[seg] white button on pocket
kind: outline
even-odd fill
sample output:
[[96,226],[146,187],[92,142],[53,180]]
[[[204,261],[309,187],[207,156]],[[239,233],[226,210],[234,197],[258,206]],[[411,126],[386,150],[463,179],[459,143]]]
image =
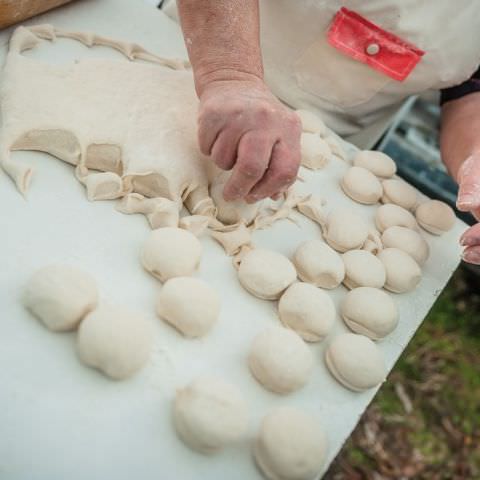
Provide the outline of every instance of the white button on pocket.
[[380,46],[379,45],[375,43],[370,43],[366,48],[366,52],[367,54],[372,56],[378,54],[380,50]]

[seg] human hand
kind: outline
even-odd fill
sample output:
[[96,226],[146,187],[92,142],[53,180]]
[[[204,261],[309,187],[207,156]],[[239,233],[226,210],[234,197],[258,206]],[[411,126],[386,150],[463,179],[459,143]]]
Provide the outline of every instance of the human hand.
[[[459,190],[457,202],[457,208],[461,211],[471,212],[476,219],[480,221],[480,153],[476,153],[467,158],[462,165],[459,170],[458,176]],[[480,223],[477,223],[466,231],[462,236],[460,240],[460,244],[465,247],[462,257],[466,262],[480,265]]]
[[201,94],[198,121],[198,138],[200,148],[203,154],[210,155],[215,164],[223,170],[233,170],[225,186],[223,194],[227,201],[243,199],[250,203],[269,197],[275,198],[293,184],[296,179],[300,162],[300,146],[301,124],[299,117],[282,104],[274,96],[259,78],[248,76],[251,78],[228,80],[216,80],[209,83],[204,87]]

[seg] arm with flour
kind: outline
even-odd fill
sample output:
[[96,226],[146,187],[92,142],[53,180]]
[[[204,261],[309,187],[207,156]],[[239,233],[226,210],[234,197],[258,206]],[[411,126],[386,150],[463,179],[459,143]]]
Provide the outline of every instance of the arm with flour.
[[[471,212],[480,221],[480,92],[475,92],[447,102],[442,107],[441,149],[444,162],[453,178],[458,182],[459,186],[457,205],[460,210]],[[466,247],[463,256],[464,260],[471,263],[480,264],[480,224],[476,224],[465,232],[461,239],[461,244]]]
[[224,189],[225,200],[243,199],[252,202],[284,192],[295,180],[300,162],[300,139],[301,127],[299,118],[279,102],[264,83],[262,62],[259,38],[259,11],[258,0],[207,0],[200,2],[193,0],[179,0],[178,5],[185,41],[194,73],[196,90],[200,100],[198,123],[199,146],[204,154],[210,155],[217,166],[232,173]]

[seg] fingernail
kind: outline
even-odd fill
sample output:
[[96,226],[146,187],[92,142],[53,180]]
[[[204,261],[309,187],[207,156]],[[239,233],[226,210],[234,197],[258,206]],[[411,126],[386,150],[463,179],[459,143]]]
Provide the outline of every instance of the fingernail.
[[457,207],[460,208],[469,208],[473,206],[475,201],[475,199],[473,195],[469,194],[465,194],[460,196],[459,196],[457,200]]
[[480,263],[480,246],[470,246],[465,249],[462,254],[462,259],[467,262],[470,263],[479,265]]

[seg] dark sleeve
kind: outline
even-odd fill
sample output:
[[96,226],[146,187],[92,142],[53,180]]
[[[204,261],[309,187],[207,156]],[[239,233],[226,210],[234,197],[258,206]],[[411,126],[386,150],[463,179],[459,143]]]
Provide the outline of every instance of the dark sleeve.
[[462,83],[458,85],[441,90],[440,105],[442,105],[446,102],[460,98],[471,93],[478,92],[480,91],[480,66],[476,71],[471,78]]

